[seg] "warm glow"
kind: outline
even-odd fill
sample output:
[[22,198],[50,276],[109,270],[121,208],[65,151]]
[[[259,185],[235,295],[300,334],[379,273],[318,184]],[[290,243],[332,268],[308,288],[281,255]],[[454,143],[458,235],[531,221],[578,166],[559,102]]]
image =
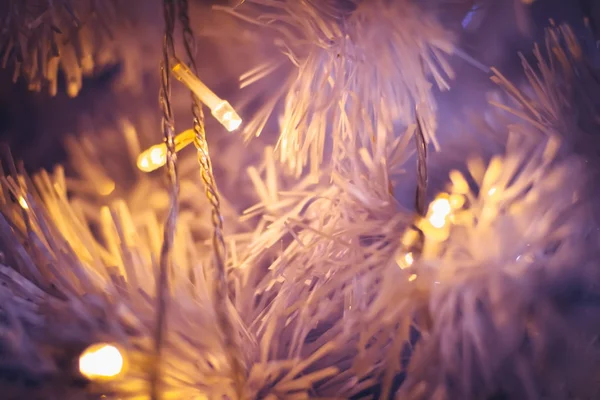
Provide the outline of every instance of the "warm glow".
[[165,144],[161,144],[153,146],[139,155],[137,162],[137,165],[139,169],[145,172],[151,172],[161,167],[166,164],[166,159],[167,149]]
[[[140,170],[144,172],[151,172],[165,165],[167,154],[167,145],[163,143],[161,144],[155,145],[146,150],[139,155],[137,161],[137,165]],[[175,137],[175,149],[177,152],[184,148],[188,145],[193,142],[195,135],[194,130],[190,129],[183,132]]]
[[412,252],[402,254],[398,254],[396,258],[396,262],[400,269],[405,269],[411,267],[414,262],[414,257]]
[[417,279],[417,274],[413,274],[409,276],[408,281],[411,282]]
[[112,345],[104,343],[100,343],[91,346],[84,351],[80,357],[79,362],[79,369],[82,375],[90,379],[114,378],[122,372],[124,365],[124,359],[119,349]]
[[115,189],[116,187],[115,182],[111,180],[108,180],[99,185],[97,189],[99,194],[103,196],[107,196],[111,194]]
[[213,116],[230,132],[232,132],[239,128],[242,122],[241,118],[235,111],[231,105],[226,101],[222,101],[217,107],[211,110]]
[[220,98],[213,92],[186,66],[180,62],[173,67],[172,71],[176,78],[187,86],[200,100],[204,104],[211,110],[211,114],[230,132],[234,131],[239,128],[242,122],[241,118],[233,108],[227,101]]
[[430,208],[428,219],[431,225],[436,228],[441,228],[445,225],[447,217],[451,214],[452,208],[450,202],[447,198],[438,198],[431,203]]
[[497,189],[495,187],[491,187],[493,188],[489,189],[488,194],[490,196],[494,195],[496,193]]
[[457,210],[463,207],[465,203],[465,196],[458,194],[454,194],[449,196],[449,200],[452,210]]
[[20,205],[24,210],[28,210],[29,208],[29,207],[24,197],[22,196],[20,196],[18,200],[18,201]]

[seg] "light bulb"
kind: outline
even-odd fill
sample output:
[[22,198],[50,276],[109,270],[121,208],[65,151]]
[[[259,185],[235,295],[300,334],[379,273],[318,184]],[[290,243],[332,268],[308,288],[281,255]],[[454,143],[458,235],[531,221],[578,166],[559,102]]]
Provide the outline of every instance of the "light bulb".
[[414,260],[414,258],[412,252],[407,252],[404,258],[406,265],[410,266],[413,264]]
[[115,182],[112,181],[112,180],[108,180],[98,185],[97,190],[100,195],[104,196],[108,196],[115,190],[116,186]]
[[407,252],[409,253],[401,253],[396,256],[396,262],[400,269],[406,269],[410,267],[411,267],[414,262],[414,257],[412,252]]
[[211,110],[211,114],[230,132],[238,129],[242,122],[241,118],[234,109],[227,101],[220,98],[213,92],[183,63],[177,62],[172,71],[175,77],[189,88],[200,100],[204,104]]
[[22,196],[20,196],[18,200],[19,204],[24,210],[28,210],[29,208],[28,204],[24,197]]
[[165,144],[160,144],[151,147],[138,156],[137,165],[139,169],[145,172],[150,172],[155,170],[165,165],[166,161],[167,148]]
[[428,219],[431,225],[436,228],[440,228],[444,227],[447,218],[450,214],[452,210],[450,202],[447,198],[437,198],[431,203],[430,207],[430,211]]
[[101,379],[114,378],[122,372],[124,365],[124,359],[118,348],[112,345],[105,343],[100,343],[88,347],[81,355],[79,359],[79,369],[82,375],[92,380],[97,379]]
[[446,215],[450,214],[451,210],[451,206],[449,200],[446,198],[439,198],[434,200],[430,206],[431,209],[434,214],[442,215]]
[[[138,156],[137,165],[140,170],[144,172],[151,172],[165,165],[167,156],[167,148],[166,144],[162,143],[153,146],[143,152]],[[175,137],[175,151],[179,151],[194,141],[195,134],[193,130],[190,129],[183,132]]]
[[449,202],[452,209],[453,210],[458,210],[462,208],[465,204],[466,201],[465,196],[458,194],[453,194],[449,196]]
[[230,132],[232,132],[239,128],[242,122],[241,118],[239,116],[233,108],[227,101],[223,100],[218,106],[211,110],[212,115]]

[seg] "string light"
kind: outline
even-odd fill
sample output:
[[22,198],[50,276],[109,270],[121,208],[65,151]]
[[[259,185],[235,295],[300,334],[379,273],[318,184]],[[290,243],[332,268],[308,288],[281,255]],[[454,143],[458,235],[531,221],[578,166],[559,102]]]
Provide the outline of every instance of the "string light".
[[[140,170],[144,172],[151,172],[165,165],[167,153],[167,147],[165,143],[161,143],[153,146],[143,152],[138,156],[137,165]],[[190,129],[183,132],[175,137],[175,150],[179,151],[181,150],[194,141],[195,134],[193,130]]]
[[405,269],[411,267],[414,262],[414,256],[412,252],[407,252],[409,253],[403,253],[398,255],[396,259],[396,261],[400,269]]
[[116,186],[115,182],[111,180],[107,180],[107,181],[100,184],[97,188],[98,193],[103,196],[108,196],[113,193],[114,189],[115,190]]
[[18,200],[19,204],[24,210],[28,210],[29,208],[28,204],[24,197],[22,196],[20,196]]
[[431,203],[427,219],[431,225],[435,228],[443,228],[446,223],[447,218],[450,214],[452,212],[452,208],[449,199],[444,197],[439,197]]
[[405,256],[404,259],[405,263],[409,266],[413,264],[414,260],[414,256],[413,256],[412,252],[408,252]]
[[176,78],[183,83],[211,110],[211,114],[230,132],[234,131],[239,128],[242,122],[241,118],[234,109],[227,101],[220,98],[205,85],[186,65],[178,61],[172,69],[172,71]]
[[452,210],[456,210],[460,209],[464,206],[466,201],[465,196],[458,194],[451,194],[448,199]]
[[[454,221],[455,216],[454,212],[461,209],[464,205],[466,200],[463,195],[441,193],[430,204],[425,218],[419,218],[416,222],[416,226],[424,235],[426,239],[422,250],[419,255],[427,257],[435,253],[439,247],[440,244],[448,238],[450,231],[448,221]],[[419,242],[420,238],[418,231],[414,229],[408,229],[404,234],[401,240],[402,249],[412,248]],[[396,256],[396,263],[402,269],[406,269],[414,265],[415,257],[412,252],[404,253],[403,249]],[[410,281],[416,279],[416,274],[414,278],[409,278]]]
[[92,380],[101,379],[109,379],[117,376],[123,371],[124,363],[124,359],[118,348],[112,345],[104,343],[100,343],[88,347],[81,355],[79,359],[79,369],[82,375]]
[[421,256],[427,258],[435,256],[441,248],[444,241],[447,240],[450,234],[450,222],[454,222],[458,214],[456,212],[464,206],[466,200],[463,195],[441,193],[430,204],[425,218],[421,218],[415,223],[425,237],[425,239]]

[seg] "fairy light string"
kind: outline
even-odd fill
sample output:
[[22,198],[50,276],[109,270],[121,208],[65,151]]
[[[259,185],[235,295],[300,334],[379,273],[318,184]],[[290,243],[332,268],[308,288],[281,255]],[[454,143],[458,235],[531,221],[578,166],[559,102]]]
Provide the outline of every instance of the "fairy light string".
[[[223,220],[219,195],[213,172],[204,126],[204,115],[201,101],[195,93],[191,90],[194,139],[194,144],[197,149],[202,181],[205,187],[205,192],[211,207],[211,218],[213,229],[212,241],[213,249],[214,268],[216,275],[214,281],[214,307],[218,325],[222,334],[224,349],[229,360],[233,381],[238,399],[242,399],[245,376],[245,368],[238,341],[234,324],[228,311],[228,305],[229,299],[227,285],[226,260],[226,248],[223,233]],[[184,46],[189,66],[197,75],[197,67],[195,61],[195,41],[189,18],[189,6],[187,0],[178,0],[179,10],[179,17],[182,27]]]
[[172,265],[172,251],[177,221],[179,185],[177,173],[174,122],[170,98],[171,94],[170,75],[170,61],[175,55],[173,36],[174,32],[176,9],[174,0],[163,0],[163,7],[165,30],[163,45],[163,58],[160,65],[161,77],[161,87],[159,96],[162,113],[162,129],[167,150],[166,155],[167,173],[170,185],[169,196],[170,203],[169,212],[165,224],[159,265],[158,278],[156,283],[157,311],[154,343],[155,359],[152,365],[150,381],[151,400],[161,400],[161,361],[162,349],[166,338],[167,326],[166,312],[168,308],[169,292],[169,271]]
[[[416,162],[417,184],[415,192],[415,200],[416,218],[415,222],[405,233],[401,240],[401,244],[400,253],[398,257],[398,265],[403,269],[412,266],[415,260],[420,257],[424,248],[425,240],[425,234],[419,226],[419,221],[426,216],[427,210],[426,200],[428,180],[427,157],[427,145],[419,113],[417,108],[416,113],[416,127],[414,135],[415,139],[416,152],[417,164]],[[417,279],[411,275],[410,281]]]
[[422,216],[425,215],[426,209],[426,196],[428,179],[427,162],[427,145],[418,113],[417,114],[417,125],[415,133],[415,142],[417,150],[417,186],[415,203],[418,214]]

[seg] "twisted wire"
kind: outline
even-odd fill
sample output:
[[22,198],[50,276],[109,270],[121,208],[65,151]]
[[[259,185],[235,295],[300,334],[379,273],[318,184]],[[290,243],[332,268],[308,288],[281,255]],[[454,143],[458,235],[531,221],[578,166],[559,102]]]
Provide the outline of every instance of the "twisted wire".
[[170,60],[175,54],[173,35],[174,31],[176,10],[174,0],[163,0],[163,6],[165,33],[163,40],[163,58],[160,65],[161,77],[161,86],[159,96],[159,100],[162,112],[162,129],[167,149],[166,161],[168,178],[170,186],[169,190],[170,206],[163,233],[163,243],[161,248],[158,278],[156,282],[157,309],[156,326],[154,341],[155,360],[153,360],[150,381],[151,400],[159,400],[161,396],[161,358],[162,348],[166,339],[167,325],[167,320],[166,316],[169,298],[169,273],[172,263],[172,251],[175,234],[178,210],[177,200],[179,192],[179,184],[177,175],[174,126],[174,121],[170,98],[171,93],[170,76]]
[[[425,217],[427,210],[426,200],[428,180],[427,159],[427,145],[421,121],[421,120],[417,111],[416,116],[415,142],[417,153],[417,185],[415,195],[415,207],[417,214],[417,220],[421,217]],[[413,226],[418,234],[417,242],[413,244],[413,250],[416,256],[420,256],[422,251],[423,251],[425,238],[423,231],[415,225]]]
[[415,133],[415,142],[417,150],[417,185],[415,203],[416,209],[419,215],[424,216],[426,212],[426,196],[428,180],[427,161],[427,146],[420,119],[417,115],[417,127]]
[[[232,372],[232,377],[236,390],[238,398],[242,398],[242,391],[245,378],[245,368],[238,341],[235,327],[228,310],[228,304],[229,300],[228,291],[226,265],[226,248],[223,233],[223,220],[219,195],[215,179],[213,173],[209,150],[204,127],[204,115],[201,102],[195,94],[191,91],[192,101],[192,111],[194,123],[193,129],[195,133],[194,144],[197,150],[202,180],[205,187],[205,192],[211,207],[211,219],[213,227],[212,245],[216,277],[214,281],[214,305],[217,322],[222,334],[224,347],[227,354]],[[195,61],[195,41],[189,18],[188,0],[179,0],[179,17],[182,27],[185,49],[188,60],[188,66],[197,74],[197,67]]]

